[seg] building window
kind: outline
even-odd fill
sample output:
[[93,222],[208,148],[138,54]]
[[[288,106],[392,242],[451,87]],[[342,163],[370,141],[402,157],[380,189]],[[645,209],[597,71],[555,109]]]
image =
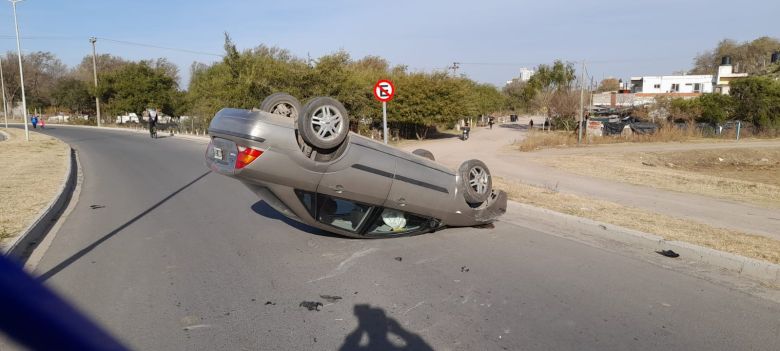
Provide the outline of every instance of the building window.
[[695,83],[694,86],[694,91],[695,93],[699,93],[701,92],[701,88],[702,84],[700,83]]
[[661,88],[661,84],[654,84],[654,89],[659,89]]
[[674,92],[679,92],[680,88],[680,85],[675,83],[671,85],[671,90],[669,91]]

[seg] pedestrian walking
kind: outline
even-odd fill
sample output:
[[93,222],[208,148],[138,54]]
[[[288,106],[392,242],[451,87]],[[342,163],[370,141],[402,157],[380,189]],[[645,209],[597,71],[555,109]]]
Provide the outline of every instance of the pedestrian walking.
[[43,116],[41,119],[40,117],[39,123],[40,121],[40,125],[42,129],[45,129],[45,119]]
[[492,129],[494,122],[494,117],[492,116],[490,116],[488,120],[489,128],[489,129],[493,130]]
[[38,121],[38,117],[34,115],[31,118],[31,123],[34,129],[37,128]]

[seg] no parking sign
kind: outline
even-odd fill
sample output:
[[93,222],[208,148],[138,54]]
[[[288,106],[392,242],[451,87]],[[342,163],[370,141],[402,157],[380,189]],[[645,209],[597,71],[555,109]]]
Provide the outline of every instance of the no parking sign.
[[394,85],[391,81],[382,79],[377,82],[374,87],[374,94],[375,98],[381,102],[387,102],[393,99],[395,91]]
[[387,122],[387,116],[386,103],[392,99],[394,95],[395,91],[394,85],[390,80],[382,79],[375,84],[373,93],[375,97],[378,101],[382,102],[383,108],[383,127],[384,141],[386,145],[388,143]]

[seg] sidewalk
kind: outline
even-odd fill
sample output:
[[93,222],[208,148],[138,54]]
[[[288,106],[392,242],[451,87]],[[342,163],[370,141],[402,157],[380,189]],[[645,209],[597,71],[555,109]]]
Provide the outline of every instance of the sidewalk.
[[609,201],[627,206],[641,208],[679,218],[686,218],[712,226],[737,230],[756,234],[780,240],[780,216],[773,210],[731,201],[628,184],[609,181],[570,173],[534,162],[534,158],[541,157],[533,153],[523,153],[510,147],[511,144],[524,138],[527,130],[527,123],[494,126],[492,130],[485,128],[474,128],[469,141],[462,141],[456,138],[429,141],[403,146],[410,151],[420,147],[432,151],[437,161],[456,169],[462,161],[474,158],[483,160],[494,175],[516,180],[533,185],[555,188],[559,191]]

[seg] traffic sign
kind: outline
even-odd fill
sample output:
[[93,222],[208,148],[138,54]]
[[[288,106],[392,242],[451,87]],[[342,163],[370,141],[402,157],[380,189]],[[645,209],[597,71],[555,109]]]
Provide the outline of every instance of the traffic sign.
[[394,85],[391,81],[382,79],[377,82],[374,87],[374,95],[376,99],[382,102],[387,102],[393,99],[395,91]]

